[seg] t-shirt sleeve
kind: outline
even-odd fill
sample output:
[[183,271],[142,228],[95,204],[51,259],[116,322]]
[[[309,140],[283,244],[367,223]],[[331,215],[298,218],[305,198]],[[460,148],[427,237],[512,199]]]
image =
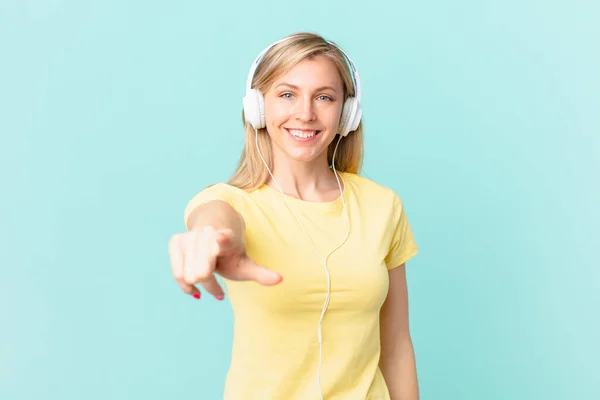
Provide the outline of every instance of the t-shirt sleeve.
[[204,189],[193,197],[188,203],[184,211],[184,222],[186,229],[189,229],[188,222],[191,213],[200,205],[216,200],[225,201],[233,207],[236,208],[231,195],[224,184],[218,182],[217,184],[209,186]]
[[401,199],[396,194],[394,201],[394,215],[392,228],[394,231],[389,251],[385,259],[388,270],[398,267],[407,261],[418,253],[418,249]]

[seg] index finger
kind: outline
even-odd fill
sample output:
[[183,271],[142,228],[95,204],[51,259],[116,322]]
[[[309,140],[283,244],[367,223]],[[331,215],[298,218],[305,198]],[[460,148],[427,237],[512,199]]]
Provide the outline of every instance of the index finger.
[[172,271],[173,276],[182,291],[193,296],[198,300],[200,297],[200,291],[194,286],[184,281],[184,260],[181,242],[181,234],[177,234],[172,237],[168,245],[168,249]]
[[183,278],[183,268],[184,264],[183,259],[183,255],[181,249],[181,234],[175,234],[170,240],[168,244],[168,249],[172,271],[173,275],[176,279]]
[[260,265],[256,264],[253,260],[245,256],[240,259],[238,267],[232,270],[223,271],[222,275],[229,279],[240,281],[254,281],[262,285],[269,286],[278,284],[284,279],[281,275]]

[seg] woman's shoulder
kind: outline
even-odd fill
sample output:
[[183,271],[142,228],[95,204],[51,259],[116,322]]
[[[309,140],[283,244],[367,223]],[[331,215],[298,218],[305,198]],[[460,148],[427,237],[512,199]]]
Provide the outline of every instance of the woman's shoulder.
[[193,196],[192,202],[204,202],[210,200],[221,200],[230,203],[233,207],[242,200],[251,194],[247,191],[225,182],[218,182],[207,185]]
[[210,191],[225,194],[239,196],[246,195],[249,193],[245,190],[237,187],[225,182],[218,182],[207,185],[202,191]]
[[186,221],[191,212],[199,206],[212,201],[225,201],[240,213],[244,203],[244,197],[249,196],[248,192],[244,190],[224,182],[218,182],[211,184],[196,192],[188,202],[185,208],[184,215]]
[[357,192],[362,197],[376,201],[380,201],[387,202],[385,201],[397,202],[400,200],[399,196],[395,190],[390,187],[386,186],[367,177],[353,173],[344,173],[344,180],[352,186],[353,191]]

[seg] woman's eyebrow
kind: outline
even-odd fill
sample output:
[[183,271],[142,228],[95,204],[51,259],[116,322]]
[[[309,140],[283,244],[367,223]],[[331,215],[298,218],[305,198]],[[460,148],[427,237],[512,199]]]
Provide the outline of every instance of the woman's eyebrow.
[[[330,90],[334,92],[337,92],[335,88],[332,86],[331,86],[325,85],[327,86],[322,86],[314,90],[317,91],[326,90],[326,89]],[[281,86],[286,86],[297,90],[300,88],[297,86],[292,84],[286,83],[281,83],[276,86],[278,88]]]

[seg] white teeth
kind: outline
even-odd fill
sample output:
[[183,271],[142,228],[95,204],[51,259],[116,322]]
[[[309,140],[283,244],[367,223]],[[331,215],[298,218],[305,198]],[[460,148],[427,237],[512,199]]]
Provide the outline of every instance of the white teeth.
[[293,136],[301,138],[309,138],[315,136],[317,131],[310,131],[292,130],[288,130]]

